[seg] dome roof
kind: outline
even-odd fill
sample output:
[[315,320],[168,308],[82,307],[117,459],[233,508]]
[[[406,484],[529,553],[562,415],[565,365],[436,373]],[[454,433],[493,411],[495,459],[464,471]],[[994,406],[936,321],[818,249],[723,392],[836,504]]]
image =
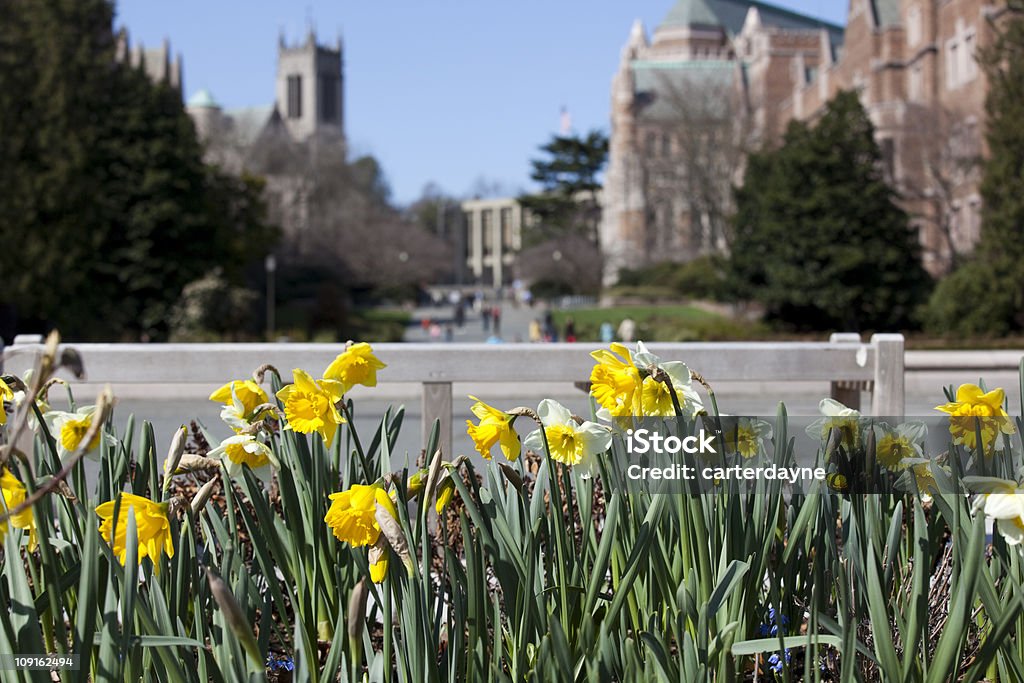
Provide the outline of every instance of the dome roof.
[[208,89],[204,88],[198,91],[189,98],[187,102],[187,107],[206,108],[218,108],[221,106],[216,101],[211,92]]

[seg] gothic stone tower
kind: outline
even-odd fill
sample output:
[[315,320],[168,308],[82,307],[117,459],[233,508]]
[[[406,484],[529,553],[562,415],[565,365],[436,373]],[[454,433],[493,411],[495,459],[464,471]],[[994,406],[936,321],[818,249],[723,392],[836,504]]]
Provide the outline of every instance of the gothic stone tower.
[[[601,240],[605,261],[604,282],[614,284],[621,269],[639,267],[666,260],[683,261],[727,249],[722,217],[728,214],[734,172],[740,168],[741,139],[757,138],[768,126],[763,113],[775,111],[778,102],[764,102],[764,91],[774,98],[779,80],[790,95],[796,53],[804,54],[806,68],[818,63],[823,44],[828,50],[842,41],[842,28],[755,0],[677,0],[649,41],[641,23],[634,24],[612,84],[609,162],[604,183]],[[764,68],[746,55],[749,43],[762,47],[772,68]],[[720,149],[708,141],[725,140]]]
[[334,48],[318,44],[314,32],[310,31],[304,43],[292,46],[286,45],[283,35],[279,40],[278,67],[276,86],[276,108],[293,139],[303,141],[315,135],[328,134],[344,138],[343,83],[343,50],[340,37]]

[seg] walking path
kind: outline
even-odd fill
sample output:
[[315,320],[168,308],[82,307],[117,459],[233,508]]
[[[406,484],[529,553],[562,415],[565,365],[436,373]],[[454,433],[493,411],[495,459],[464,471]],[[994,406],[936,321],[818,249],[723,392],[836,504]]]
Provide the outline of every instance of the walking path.
[[[410,326],[406,330],[404,342],[432,342],[443,343],[445,339],[445,328],[451,324],[452,342],[486,342],[495,334],[491,324],[485,329],[483,316],[471,307],[467,307],[464,322],[461,327],[455,324],[455,315],[454,306],[447,305],[438,307],[425,307],[416,309],[413,313]],[[497,304],[501,311],[500,330],[498,336],[502,342],[527,342],[529,322],[535,318],[542,318],[546,309],[541,304],[531,307],[520,304],[515,306],[510,300]],[[431,336],[429,328],[421,324],[422,320],[435,321],[440,328],[435,337]],[[493,307],[495,302],[488,302],[487,305]]]

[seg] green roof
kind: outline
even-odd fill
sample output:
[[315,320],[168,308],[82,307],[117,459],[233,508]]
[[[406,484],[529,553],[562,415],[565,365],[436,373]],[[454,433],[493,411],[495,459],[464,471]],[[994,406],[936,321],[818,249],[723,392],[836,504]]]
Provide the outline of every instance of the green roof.
[[[729,34],[735,35],[741,31],[750,7],[757,8],[763,25],[785,29],[824,30],[829,32],[833,46],[841,45],[844,27],[755,0],[678,0],[659,27],[687,26],[698,25],[723,27]],[[897,4],[899,0],[874,0],[880,7],[884,5],[887,17],[889,12],[888,6]]]
[[721,26],[719,17],[715,14],[704,0],[679,0],[669,13],[660,26],[692,26],[696,25],[715,26]]
[[187,106],[201,108],[217,108],[220,106],[216,101],[211,92],[207,89],[203,88],[192,95],[187,102]]
[[679,109],[688,98],[697,95],[709,112],[720,108],[724,114],[727,110],[727,102],[718,100],[726,97],[732,92],[731,87],[737,77],[737,62],[721,60],[685,60],[670,62],[640,60],[632,63],[634,79],[634,99],[638,117],[648,121],[673,121],[679,118]]
[[899,5],[899,0],[873,0],[872,4],[877,26],[885,26],[899,24],[901,20]]

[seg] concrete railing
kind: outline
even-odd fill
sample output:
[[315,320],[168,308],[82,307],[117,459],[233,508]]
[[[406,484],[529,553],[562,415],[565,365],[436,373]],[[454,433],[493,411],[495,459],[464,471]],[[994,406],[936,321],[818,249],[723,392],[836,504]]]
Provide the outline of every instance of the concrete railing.
[[[830,342],[651,343],[650,350],[667,360],[683,360],[711,381],[823,381],[832,383],[832,395],[852,407],[859,407],[861,390],[871,392],[871,413],[877,415],[902,416],[904,412],[904,337],[897,334],[877,334],[863,344],[856,335],[834,335]],[[452,383],[457,382],[488,383],[585,382],[594,364],[588,353],[591,345],[578,344],[374,344],[374,351],[388,366],[379,376],[380,383],[418,383],[422,386],[423,430],[428,433],[435,419],[440,420],[442,445],[449,450],[452,436]],[[258,366],[268,363],[278,368],[289,382],[291,368],[303,368],[315,375],[328,365],[344,347],[339,344],[148,344],[114,343],[110,344],[71,344],[82,356],[88,382],[119,384],[219,384],[229,380],[249,377]],[[43,347],[38,339],[19,338],[2,352],[2,370],[19,375],[34,366]]]

